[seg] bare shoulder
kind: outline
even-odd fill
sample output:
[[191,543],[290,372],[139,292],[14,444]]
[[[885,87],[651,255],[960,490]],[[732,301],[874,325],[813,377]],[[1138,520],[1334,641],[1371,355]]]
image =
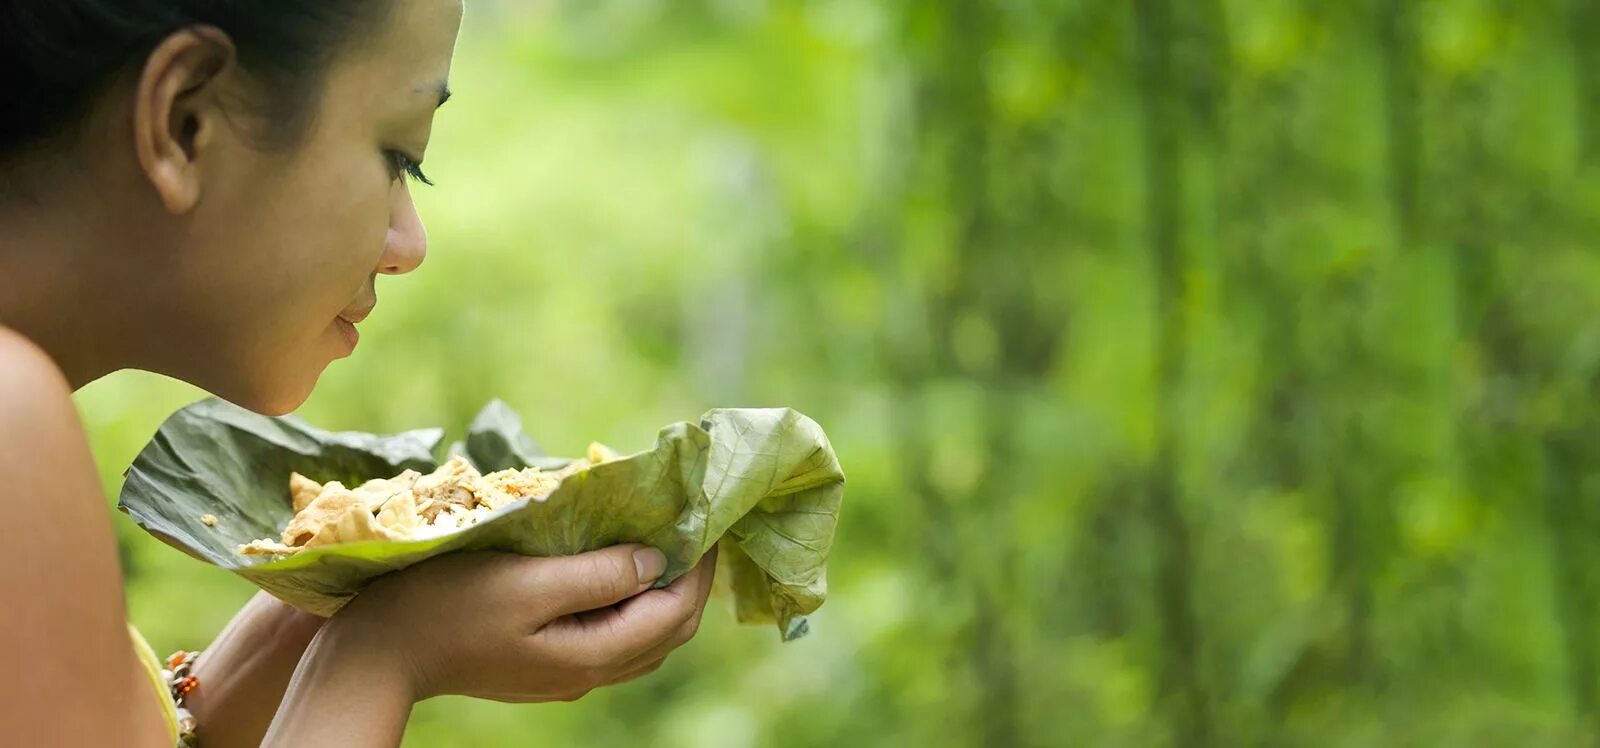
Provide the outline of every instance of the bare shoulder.
[[[8,662],[25,677],[0,679],[0,744],[17,744],[32,726],[47,724],[76,738],[59,744],[89,744],[100,739],[143,745],[160,725],[158,705],[148,683],[138,691],[137,670],[126,628],[117,547],[104,494],[68,384],[49,357],[21,335],[0,326],[0,512],[8,528],[0,547],[0,631]],[[68,711],[90,705],[106,719],[74,720]],[[74,708],[58,697],[64,692],[83,700]]]
[[[92,496],[98,496],[99,489],[84,431],[71,397],[70,387],[54,363],[42,350],[16,332],[0,326],[0,477],[0,509],[10,516],[18,512],[29,514],[43,502],[26,501],[20,489],[23,485],[52,497],[64,490],[93,488]],[[56,506],[50,513],[78,511],[68,506]],[[90,503],[80,500],[67,503],[74,505]]]
[[[0,326],[0,475],[8,479],[0,485],[0,506],[8,513],[18,511],[14,487],[25,481],[31,484],[45,473],[54,473],[57,482],[63,477],[59,471],[74,468],[93,474],[93,466],[80,420],[76,411],[67,382],[52,360],[39,348],[16,332]],[[81,487],[84,480],[75,475],[66,479],[68,483]]]
[[10,410],[30,405],[44,405],[34,399],[46,395],[51,399],[70,402],[70,390],[59,369],[46,353],[20,334],[0,325],[0,406]]

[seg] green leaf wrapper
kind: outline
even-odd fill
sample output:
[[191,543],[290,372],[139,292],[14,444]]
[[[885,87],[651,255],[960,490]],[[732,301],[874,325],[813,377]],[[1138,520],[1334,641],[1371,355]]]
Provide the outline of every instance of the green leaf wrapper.
[[[237,546],[260,537],[277,537],[293,515],[287,484],[291,470],[320,482],[338,480],[348,486],[414,469],[426,474],[438,466],[443,430],[425,429],[390,435],[321,431],[294,417],[268,418],[213,398],[188,406],[168,418],[128,470],[118,505],[143,529],[194,557],[234,572],[295,607],[326,617],[350,600],[374,577],[454,550],[497,550],[536,556],[570,555],[622,543],[642,542],[663,550],[669,565],[656,586],[664,586],[691,569],[713,544],[722,541],[721,561],[741,622],[775,622],[786,641],[806,634],[805,616],[820,607],[826,593],[825,565],[843,495],[844,476],[826,436],[814,421],[790,409],[721,409],[709,411],[697,424],[675,423],[660,430],[654,448],[571,474],[543,501],[524,500],[505,506],[461,531],[443,537],[411,541],[365,541],[316,547],[282,558],[240,555]],[[519,416],[503,403],[492,400],[471,423],[465,440],[451,446],[483,472],[523,466],[559,469],[571,460],[546,456],[522,430]],[[206,513],[218,518],[214,527],[200,521]]]

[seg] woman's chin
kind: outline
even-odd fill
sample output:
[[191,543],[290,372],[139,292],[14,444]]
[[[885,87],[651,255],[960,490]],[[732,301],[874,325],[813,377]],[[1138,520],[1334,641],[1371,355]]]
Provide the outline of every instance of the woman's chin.
[[257,370],[228,383],[205,388],[216,396],[259,414],[270,416],[286,415],[298,408],[308,399],[326,364],[313,369],[305,368],[293,371],[270,372]]
[[240,404],[244,407],[262,415],[277,417],[287,415],[303,404],[306,398],[300,398],[292,400],[270,401],[259,404]]

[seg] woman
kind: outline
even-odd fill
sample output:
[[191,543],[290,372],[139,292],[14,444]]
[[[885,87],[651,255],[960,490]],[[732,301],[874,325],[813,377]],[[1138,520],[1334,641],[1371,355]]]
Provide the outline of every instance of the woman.
[[[423,261],[427,241],[405,180],[427,181],[420,168],[435,109],[444,101],[461,0],[19,0],[0,5],[0,80],[9,99],[0,111],[0,470],[10,531],[0,551],[7,614],[0,621],[10,675],[0,687],[0,745],[171,746],[175,739],[171,703],[152,681],[147,648],[126,629],[114,535],[70,391],[117,369],[140,368],[182,379],[263,414],[288,413],[305,399],[325,366],[356,348],[359,324],[374,308],[376,275],[410,273]],[[537,559],[498,554],[455,554],[388,575],[326,622],[258,594],[194,665],[201,687],[186,697],[205,746],[398,744],[412,702],[444,693],[520,702],[575,699],[592,688],[645,675],[694,633],[709,589],[713,558],[666,589],[646,591],[665,561],[655,549],[629,545],[568,558]]]

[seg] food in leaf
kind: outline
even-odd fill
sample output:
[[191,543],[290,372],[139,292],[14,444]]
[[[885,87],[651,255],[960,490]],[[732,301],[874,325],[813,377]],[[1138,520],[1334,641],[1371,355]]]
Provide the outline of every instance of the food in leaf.
[[[118,506],[157,539],[241,576],[298,609],[329,617],[378,577],[446,553],[483,550],[537,556],[571,555],[628,542],[663,550],[669,563],[655,586],[665,586],[689,570],[714,546],[720,547],[718,576],[729,582],[739,621],[775,624],[786,641],[806,634],[808,616],[826,596],[826,566],[844,491],[844,472],[819,424],[792,409],[714,409],[694,420],[661,427],[651,448],[619,456],[595,444],[579,460],[549,455],[522,428],[521,418],[502,402],[491,402],[472,420],[459,441],[445,443],[443,429],[427,428],[392,434],[323,431],[295,417],[267,417],[213,398],[188,406],[167,420],[128,470]],[[194,518],[206,514],[225,519],[213,526]]]
[[541,500],[559,487],[562,478],[593,465],[616,459],[617,453],[595,442],[588,449],[589,459],[575,460],[559,470],[547,472],[536,467],[510,468],[483,475],[464,457],[457,455],[426,476],[410,468],[393,477],[372,479],[351,490],[338,481],[319,483],[295,471],[289,475],[289,496],[296,513],[277,539],[262,538],[240,545],[239,552],[248,555],[291,555],[307,548],[367,540],[410,540],[440,536],[472,524],[502,507],[526,499]]

